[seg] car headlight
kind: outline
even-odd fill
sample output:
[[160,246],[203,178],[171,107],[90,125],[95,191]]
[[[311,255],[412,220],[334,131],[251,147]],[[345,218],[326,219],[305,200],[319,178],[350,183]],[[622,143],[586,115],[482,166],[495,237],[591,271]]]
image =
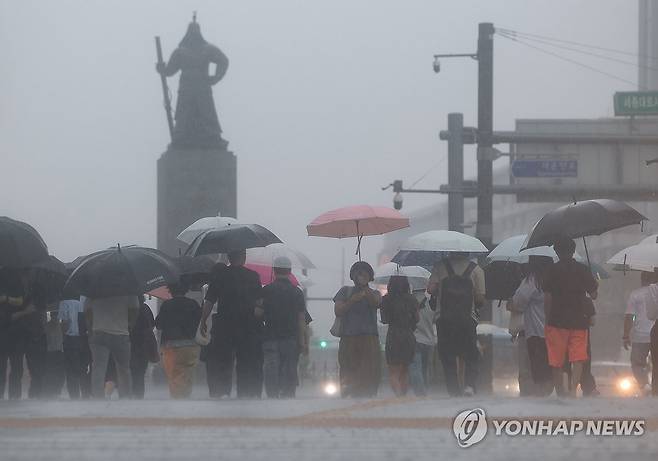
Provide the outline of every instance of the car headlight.
[[338,386],[333,382],[328,382],[324,384],[323,389],[324,393],[330,396],[331,396],[335,395],[338,391]]
[[634,386],[632,379],[628,377],[623,377],[618,379],[617,384],[617,389],[623,393],[625,394],[631,392]]

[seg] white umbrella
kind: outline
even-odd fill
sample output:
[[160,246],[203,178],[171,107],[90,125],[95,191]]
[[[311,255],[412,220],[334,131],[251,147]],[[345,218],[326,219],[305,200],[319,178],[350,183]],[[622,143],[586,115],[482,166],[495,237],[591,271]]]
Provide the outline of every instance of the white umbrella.
[[455,231],[439,230],[429,231],[411,237],[401,246],[400,250],[413,251],[461,252],[466,253],[488,253],[489,251],[483,243],[478,239],[472,236]]
[[410,284],[414,290],[421,288],[426,288],[428,280],[431,274],[427,269],[419,266],[400,266],[392,261],[377,268],[375,272],[374,284],[387,285],[392,276],[404,276],[408,278]]
[[375,280],[385,278],[389,278],[392,276],[405,276],[411,278],[415,278],[428,279],[431,274],[427,269],[419,266],[400,266],[392,261],[378,267],[375,271]]
[[185,243],[190,244],[200,235],[206,231],[219,229],[231,225],[239,224],[235,218],[229,217],[223,217],[218,214],[217,216],[201,218],[193,223],[181,232],[177,237],[177,239]]
[[512,262],[522,264],[529,263],[529,256],[543,256],[552,258],[554,262],[558,260],[557,254],[551,247],[545,246],[533,248],[521,251],[521,249],[527,237],[526,233],[505,239],[487,256],[487,263],[500,262]]
[[[551,257],[555,263],[559,259],[552,247],[546,246],[531,248],[525,250],[521,250],[524,242],[527,237],[526,233],[503,240],[487,257],[487,264],[495,262],[512,262],[522,264],[529,263],[529,256],[538,256]],[[583,258],[576,252],[573,258],[578,261],[583,261]]]
[[247,263],[272,267],[274,260],[278,257],[287,257],[291,262],[293,268],[302,269],[315,269],[316,267],[310,259],[303,253],[283,243],[277,243],[264,247],[247,249]]
[[622,265],[631,270],[654,272],[658,267],[658,245],[639,244],[631,246],[622,250],[613,256],[608,262],[610,264]]
[[448,253],[467,253],[471,254],[488,253],[489,251],[481,241],[474,237],[459,232],[442,230],[423,232],[410,238],[402,245],[392,261],[404,266],[432,266],[435,262],[443,257]]
[[639,244],[640,245],[654,244],[658,244],[658,234],[653,234],[643,239]]

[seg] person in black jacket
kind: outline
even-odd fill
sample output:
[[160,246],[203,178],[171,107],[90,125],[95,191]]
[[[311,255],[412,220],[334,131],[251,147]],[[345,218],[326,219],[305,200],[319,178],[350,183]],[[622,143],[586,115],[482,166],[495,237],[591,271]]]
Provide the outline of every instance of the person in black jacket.
[[210,346],[208,360],[216,360],[215,364],[208,363],[209,368],[214,367],[214,373],[208,379],[219,379],[217,383],[208,386],[213,398],[230,397],[233,367],[235,362],[237,398],[261,398],[263,385],[263,359],[262,340],[263,320],[256,317],[256,308],[262,306],[262,287],[258,273],[245,267],[246,257],[246,250],[236,250],[228,254],[230,265],[222,269],[220,274],[210,284],[204,300],[203,315],[200,329],[202,334],[206,334],[206,320],[213,310],[213,305],[217,304],[217,315],[213,317]]
[[264,364],[264,382],[267,395],[271,398],[293,398],[298,384],[297,366],[300,352],[307,349],[306,340],[306,306],[303,292],[291,283],[289,278],[291,271],[291,260],[286,257],[279,257],[274,260],[273,269],[276,278],[272,283],[263,288],[263,308],[257,308],[257,315],[264,318],[264,340],[263,344]]
[[[8,398],[13,399],[22,399],[22,389],[23,365],[26,347],[26,339],[19,326],[14,320],[14,315],[24,309],[26,304],[25,293],[25,278],[18,270],[6,268],[0,268],[0,400],[4,398],[8,378]],[[9,363],[9,374],[7,369]]]
[[185,297],[189,287],[182,283],[170,285],[169,290],[173,297],[162,304],[158,315],[155,320],[155,325],[161,332],[161,349],[162,363],[167,377],[171,398],[188,398],[191,394],[193,382],[193,373],[199,357],[200,348],[195,339],[196,332],[201,318],[201,308],[195,300]]
[[145,302],[143,294],[140,298],[140,307],[135,324],[130,331],[131,350],[130,367],[132,378],[132,397],[136,399],[143,399],[145,392],[145,376],[149,361],[157,361],[157,343],[154,336],[153,329],[155,325],[155,321],[151,309]]

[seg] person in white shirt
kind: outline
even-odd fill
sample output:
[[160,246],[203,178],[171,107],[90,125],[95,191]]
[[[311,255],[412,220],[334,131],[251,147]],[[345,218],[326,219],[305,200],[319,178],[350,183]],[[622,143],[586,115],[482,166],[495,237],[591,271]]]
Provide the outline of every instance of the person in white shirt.
[[130,347],[129,331],[135,323],[140,306],[137,295],[132,296],[117,296],[102,298],[86,298],[83,308],[88,329],[90,331],[89,344],[92,356],[92,373],[91,380],[93,397],[99,399],[105,398],[105,376],[110,355],[114,361],[117,370],[119,394],[119,398],[130,398],[132,385],[130,366],[131,345]]
[[554,388],[551,368],[548,361],[548,354],[544,331],[545,327],[544,296],[542,281],[547,269],[552,265],[551,257],[535,256],[530,256],[527,275],[522,282],[512,299],[512,303],[516,312],[523,312],[523,328],[530,366],[530,371],[535,387],[530,391],[538,396],[546,396],[551,394]]
[[647,389],[648,383],[647,358],[649,353],[651,340],[651,331],[655,321],[649,319],[647,315],[647,309],[653,302],[652,294],[649,288],[650,284],[656,282],[656,274],[652,272],[641,272],[641,287],[632,291],[629,297],[625,314],[624,324],[623,345],[626,350],[631,349],[631,366],[636,382],[641,389]]
[[413,293],[419,303],[419,321],[414,332],[416,343],[414,359],[409,368],[409,373],[410,383],[416,396],[426,396],[429,385],[429,370],[432,357],[437,346],[437,340],[435,330],[435,324],[438,314],[429,307],[429,294],[423,289],[420,290],[414,290]]
[[648,288],[651,295],[651,302],[646,307],[647,318],[655,323],[654,324],[650,333],[650,346],[652,365],[652,396],[658,396],[658,283],[650,284]]

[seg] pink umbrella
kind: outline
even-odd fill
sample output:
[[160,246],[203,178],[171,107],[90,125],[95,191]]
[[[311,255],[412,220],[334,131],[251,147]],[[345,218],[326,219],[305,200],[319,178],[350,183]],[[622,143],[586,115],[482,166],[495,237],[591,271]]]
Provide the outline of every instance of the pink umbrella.
[[[245,267],[258,273],[262,285],[268,285],[274,281],[274,276],[272,267],[270,266],[254,264],[245,264]],[[299,282],[296,277],[290,273],[289,278],[291,282],[295,286],[299,286]]]
[[159,288],[158,288],[147,293],[146,294],[164,301],[172,298],[172,297],[169,291],[168,287],[164,286]]
[[380,235],[404,228],[409,227],[409,219],[397,211],[391,208],[378,206],[358,205],[338,209],[327,212],[314,219],[307,227],[308,236],[317,236],[337,238],[358,237],[356,254],[360,257],[360,246],[362,237],[368,235]]

